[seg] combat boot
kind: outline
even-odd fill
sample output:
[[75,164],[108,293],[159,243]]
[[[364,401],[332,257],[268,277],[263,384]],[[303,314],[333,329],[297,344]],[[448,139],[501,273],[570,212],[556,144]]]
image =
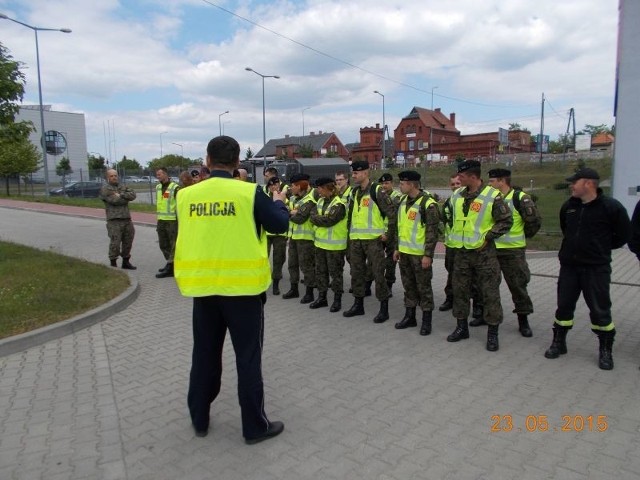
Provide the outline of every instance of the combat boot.
[[169,266],[169,263],[168,263],[157,271],[160,273],[161,273],[165,271],[166,271]]
[[310,303],[314,301],[314,296],[313,287],[311,287],[307,286],[306,289],[305,294],[300,301],[301,304],[305,304]]
[[598,332],[599,344],[599,368],[605,370],[612,370],[614,367],[614,362],[612,356],[612,347],[614,339],[615,334],[615,330],[608,332]]
[[438,307],[439,311],[448,311],[452,309],[453,307],[453,298],[451,297],[446,297],[445,301]]
[[468,328],[467,319],[464,319],[457,319],[457,326],[453,332],[447,338],[447,342],[457,342],[463,339],[469,339],[469,332]]
[[406,307],[406,311],[404,316],[399,322],[395,324],[395,329],[405,329],[409,327],[413,327],[417,326],[416,313],[416,307]]
[[279,282],[281,280],[277,279],[274,279],[273,282],[272,291],[273,295],[280,295]]
[[376,316],[374,317],[373,322],[376,323],[382,323],[389,319],[388,306],[388,301],[387,299],[380,301],[380,309]]
[[365,297],[367,297],[372,295],[372,283],[374,282],[366,282],[365,289]]
[[172,262],[167,264],[168,265],[167,269],[160,273],[156,274],[156,278],[163,278],[174,277],[174,266]]
[[423,311],[422,319],[422,323],[420,331],[420,335],[425,336],[430,335],[432,330],[432,311]]
[[110,266],[113,267],[117,267],[117,260],[115,259],[111,259],[110,262]]
[[527,338],[532,337],[532,331],[529,324],[528,320],[528,316],[525,314],[517,314],[518,318],[519,330],[522,336]]
[[299,296],[298,284],[296,283],[292,283],[289,291],[283,294],[282,297],[284,299],[298,298]]
[[343,312],[343,317],[351,317],[359,315],[364,315],[365,313],[363,303],[363,298],[359,297],[354,297],[354,304],[347,311]]
[[134,266],[130,263],[130,257],[125,257],[127,258],[123,258],[122,265],[121,269],[135,270],[138,268]]
[[319,292],[318,294],[318,298],[314,302],[309,305],[311,309],[315,309],[328,306],[327,295],[327,291],[323,291],[325,292]]
[[566,337],[568,332],[568,328],[557,325],[554,325],[553,330],[553,339],[551,345],[544,355],[546,358],[553,359],[558,358],[562,354],[566,354],[567,352]]
[[329,311],[333,313],[340,311],[342,307],[341,300],[342,294],[338,293],[334,293],[334,300],[331,306]]
[[498,331],[499,325],[489,325],[488,328],[486,349],[493,352],[499,350]]
[[486,323],[483,317],[483,305],[478,305],[474,302],[472,313],[473,320],[469,321],[469,326],[474,327],[486,325]]

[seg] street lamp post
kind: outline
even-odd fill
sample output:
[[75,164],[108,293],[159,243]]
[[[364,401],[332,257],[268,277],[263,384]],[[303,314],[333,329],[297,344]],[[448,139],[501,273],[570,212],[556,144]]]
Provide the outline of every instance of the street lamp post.
[[221,116],[222,116],[229,113],[228,109],[227,111],[223,112],[224,113],[219,114],[219,135],[222,136],[222,129]]
[[381,93],[376,90],[372,93],[376,93],[382,97],[383,115],[383,124],[382,147],[382,156],[383,156],[381,168],[384,168],[384,163],[386,159],[386,147],[385,134],[386,130],[385,109],[385,96]]
[[11,18],[5,15],[0,13],[0,19],[5,19],[29,28],[34,31],[35,36],[37,71],[38,81],[39,102],[41,131],[41,143],[43,154],[43,162],[45,186],[45,195],[49,197],[49,186],[48,161],[46,147],[45,127],[43,110],[42,89],[41,74],[39,56],[38,31],[57,31],[65,33],[71,33],[71,30],[67,28],[58,29],[54,28],[48,28],[36,27]]
[[304,138],[305,134],[305,127],[304,112],[312,107],[307,107],[303,109],[302,110],[302,135]]
[[163,155],[163,146],[162,135],[166,134],[169,132],[167,131],[160,133],[160,159],[162,159]]
[[173,142],[171,142],[172,144],[180,147],[181,149],[181,158],[180,162],[182,165],[182,163],[184,159],[184,154],[183,145],[179,143]]
[[[430,156],[433,157],[433,148],[432,144],[433,140],[433,128],[431,125],[429,131],[430,135],[429,144],[429,148]],[[433,112],[434,102],[433,100],[434,96],[434,90],[438,88],[438,86],[433,86],[431,89],[431,109]],[[429,159],[433,161],[433,158]]]
[[258,75],[262,78],[262,96],[263,118],[263,168],[266,168],[266,153],[265,149],[266,145],[266,131],[265,108],[265,81],[264,83],[265,78],[270,78],[279,79],[280,77],[276,75],[264,75],[260,73],[249,67],[246,67],[245,70],[252,72]]

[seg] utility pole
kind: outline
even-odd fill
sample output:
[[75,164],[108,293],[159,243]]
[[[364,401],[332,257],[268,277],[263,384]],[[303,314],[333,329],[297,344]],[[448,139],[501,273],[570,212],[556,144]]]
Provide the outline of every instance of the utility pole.
[[575,115],[574,108],[571,108],[569,112],[569,118],[565,134],[563,141],[563,163],[566,159],[566,155],[568,144],[567,139],[568,141],[569,129],[572,122],[573,124],[573,137],[574,152],[575,150],[575,140],[576,134],[575,119]]

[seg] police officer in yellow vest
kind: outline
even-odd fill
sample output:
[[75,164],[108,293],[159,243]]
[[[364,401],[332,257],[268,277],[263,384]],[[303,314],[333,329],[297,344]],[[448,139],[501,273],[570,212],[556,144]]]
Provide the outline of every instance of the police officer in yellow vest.
[[180,225],[175,256],[175,274],[177,285],[184,296],[193,297],[193,331],[194,343],[188,395],[188,405],[196,436],[206,436],[209,428],[210,407],[220,391],[222,367],[222,352],[227,329],[230,334],[236,357],[239,402],[241,407],[243,435],[247,444],[253,444],[277,435],[284,430],[283,422],[269,422],[264,409],[264,391],[261,368],[264,321],[263,305],[270,282],[270,271],[266,245],[266,231],[283,234],[288,228],[288,213],[282,192],[274,192],[271,200],[264,192],[261,186],[234,180],[231,173],[239,164],[240,147],[235,139],[227,136],[212,138],[207,147],[207,163],[211,170],[210,178],[181,191],[177,201],[178,220]]
[[484,316],[488,329],[486,349],[490,351],[497,351],[499,347],[498,338],[498,328],[503,318],[499,287],[501,279],[500,267],[496,255],[495,240],[509,231],[513,223],[513,218],[499,191],[489,186],[485,186],[481,179],[481,163],[474,160],[466,160],[458,165],[458,173],[462,187],[455,191],[450,199],[451,212],[443,212],[446,220],[451,226],[449,238],[451,248],[456,248],[453,278],[453,314],[457,321],[457,327],[446,341],[455,342],[469,338],[469,333],[467,319],[470,312],[470,300],[473,281],[479,285],[484,304]]
[[165,167],[161,167],[156,170],[156,177],[159,182],[156,186],[157,226],[157,231],[159,246],[167,263],[155,276],[158,278],[174,277],[174,257],[175,247],[178,231],[178,225],[176,215],[176,196],[179,189],[179,185],[172,181]]

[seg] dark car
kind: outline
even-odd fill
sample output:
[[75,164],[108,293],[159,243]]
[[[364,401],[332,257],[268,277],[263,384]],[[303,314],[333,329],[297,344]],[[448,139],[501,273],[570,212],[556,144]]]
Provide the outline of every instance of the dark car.
[[51,190],[49,195],[54,196],[80,197],[87,198],[95,198],[99,197],[101,187],[101,183],[95,182],[72,182],[63,187]]

